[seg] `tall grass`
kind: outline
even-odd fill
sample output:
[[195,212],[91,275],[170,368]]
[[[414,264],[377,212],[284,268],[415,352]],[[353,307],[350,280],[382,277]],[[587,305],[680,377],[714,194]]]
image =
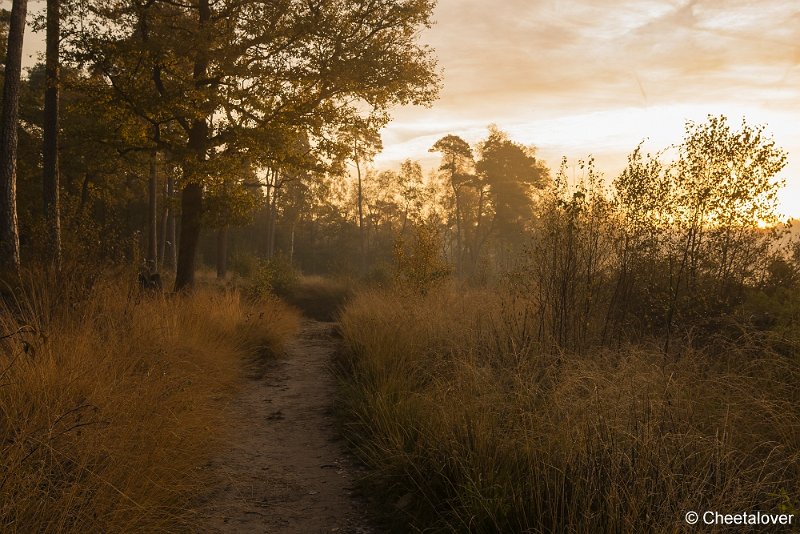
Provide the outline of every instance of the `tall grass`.
[[245,357],[257,351],[276,351],[298,325],[295,313],[276,301],[244,302],[237,293],[202,289],[190,295],[170,296],[141,294],[135,287],[109,277],[77,284],[38,277],[25,281],[0,313],[0,394],[0,532],[84,532],[175,531],[196,529],[196,508],[205,486],[213,482],[203,467],[225,438],[224,411],[242,379]]
[[304,315],[322,321],[331,321],[335,320],[339,312],[347,301],[354,295],[354,282],[350,279],[303,275],[299,277],[290,287],[286,287],[276,293],[287,302],[303,311]]
[[356,451],[371,468],[370,482],[380,487],[405,523],[398,530],[497,532],[671,532],[684,529],[683,516],[688,511],[772,511],[792,505],[800,490],[800,400],[798,363],[773,354],[763,347],[732,346],[724,358],[685,348],[676,358],[643,346],[628,346],[618,350],[601,349],[582,355],[541,351],[523,299],[477,290],[465,292],[443,287],[425,296],[380,291],[362,294],[347,306],[340,321],[347,348],[341,364],[345,417]]

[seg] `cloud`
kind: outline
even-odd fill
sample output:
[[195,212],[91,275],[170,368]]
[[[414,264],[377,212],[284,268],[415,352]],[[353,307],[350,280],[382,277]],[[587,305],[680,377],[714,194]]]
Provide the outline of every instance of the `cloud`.
[[[440,106],[461,107],[467,104],[501,110],[507,107],[505,95],[514,95],[514,103],[524,94],[532,102],[593,107],[602,102],[619,105],[641,97],[642,89],[655,103],[701,97],[711,91],[724,97],[732,86],[747,92],[761,81],[788,85],[787,72],[797,67],[800,42],[800,9],[780,0],[753,2],[700,0],[679,2],[629,0],[625,2],[591,0],[536,2],[509,1],[493,3],[473,0],[441,0],[437,13],[438,23],[427,36],[439,53],[445,73],[445,90]],[[729,76],[737,68],[736,76]]]
[[473,142],[485,134],[486,124],[495,123],[511,132],[520,141],[539,145],[551,164],[558,164],[558,153],[579,158],[593,152],[601,162],[624,164],[623,144],[649,137],[679,142],[685,118],[700,119],[707,113],[726,113],[735,123],[745,114],[751,123],[769,122],[778,142],[790,152],[789,192],[800,205],[800,166],[795,167],[792,156],[800,153],[800,140],[792,125],[800,122],[800,8],[800,3],[774,0],[509,0],[490,3],[483,0],[440,0],[436,14],[437,23],[423,38],[436,48],[444,74],[444,92],[431,110],[398,109],[397,121],[383,132],[387,152],[378,160],[384,164],[407,157],[431,160],[426,148],[445,133],[456,133]]

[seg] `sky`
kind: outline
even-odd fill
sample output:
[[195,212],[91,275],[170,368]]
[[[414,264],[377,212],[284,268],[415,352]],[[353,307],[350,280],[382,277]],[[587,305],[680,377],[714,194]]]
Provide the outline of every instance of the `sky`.
[[[702,121],[710,114],[725,114],[732,123],[765,124],[779,146],[789,153],[789,163],[780,176],[787,181],[779,207],[784,214],[800,218],[800,0],[439,0],[435,13],[436,24],[419,37],[435,49],[443,76],[443,91],[431,108],[411,107],[396,109],[393,120],[382,132],[384,151],[374,159],[377,168],[394,168],[405,158],[419,159],[428,170],[438,165],[437,155],[427,152],[437,139],[451,132],[474,144],[487,135],[487,125],[498,124],[513,140],[538,147],[538,156],[555,170],[565,155],[572,164],[591,155],[609,180],[623,169],[627,155],[644,139],[646,147],[655,151],[682,140],[686,120]],[[25,64],[30,66],[43,48],[42,34],[32,34],[26,29]],[[33,13],[44,8],[44,1],[33,0],[28,10]]]
[[439,0],[433,28],[422,33],[421,40],[435,48],[443,76],[443,91],[431,108],[402,108],[394,111],[395,120],[382,131],[384,150],[374,161],[377,168],[392,168],[405,158],[419,159],[427,169],[436,166],[438,157],[427,150],[441,136],[452,132],[473,144],[486,136],[488,124],[495,123],[515,141],[537,146],[539,157],[556,169],[563,155],[573,164],[591,155],[607,178],[612,179],[624,167],[627,155],[644,139],[646,148],[657,150],[682,140],[686,120],[703,121],[710,114],[725,114],[731,123],[765,124],[777,143],[789,153],[789,163],[781,175],[788,184],[781,195],[782,214],[800,217],[800,2],[793,0],[494,0]]

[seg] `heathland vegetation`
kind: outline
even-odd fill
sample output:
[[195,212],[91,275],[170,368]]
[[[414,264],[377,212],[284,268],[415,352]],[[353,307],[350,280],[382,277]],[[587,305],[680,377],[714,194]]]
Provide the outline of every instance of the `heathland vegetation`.
[[[588,161],[580,165],[581,174],[571,186],[565,163],[552,180],[532,166],[529,183],[540,188],[529,200],[514,242],[507,233],[473,256],[482,221],[499,217],[502,200],[485,162],[470,166],[468,146],[458,155],[473,174],[458,178],[471,194],[455,201],[464,233],[460,240],[421,225],[409,247],[398,249],[397,285],[363,292],[346,306],[340,321],[347,349],[340,362],[345,416],[356,452],[372,469],[367,482],[387,492],[385,510],[392,510],[400,532],[405,529],[486,532],[632,532],[681,530],[687,510],[745,510],[794,511],[798,501],[800,413],[797,383],[800,340],[800,249],[776,218],[775,206],[785,154],[757,127],[732,128],[723,117],[712,117],[704,124],[688,124],[683,143],[662,154],[649,155],[636,148],[625,169],[609,186]],[[452,181],[454,164],[445,158],[441,172]],[[487,192],[486,215],[481,215],[482,186]],[[450,250],[450,262],[442,260],[441,250]]]
[[248,362],[276,353],[297,327],[297,314],[275,299],[249,302],[236,292],[203,287],[191,295],[164,296],[141,293],[132,273],[108,273],[91,280],[27,274],[0,310],[3,335],[0,374],[0,530],[7,532],[176,531],[197,528],[204,493],[213,481],[203,467],[225,443],[227,407],[243,381]]
[[[212,229],[218,278],[226,279],[229,228],[246,225],[260,212],[273,225],[280,210],[277,191],[287,182],[315,183],[318,176],[340,172],[361,138],[372,138],[388,120],[392,105],[431,103],[440,86],[432,51],[416,41],[421,29],[430,25],[433,2],[416,0],[396,2],[302,1],[93,1],[74,3],[48,0],[43,11],[28,18],[28,0],[16,0],[0,20],[0,56],[4,56],[0,154],[0,532],[138,532],[203,530],[202,502],[218,481],[204,468],[225,442],[228,410],[250,363],[279,352],[298,325],[298,313],[272,295],[294,277],[277,262],[266,263],[273,253],[272,230],[261,228],[259,244],[242,257],[249,283],[203,283],[195,278],[203,230]],[[43,61],[23,70],[23,47],[27,18],[47,41]]]

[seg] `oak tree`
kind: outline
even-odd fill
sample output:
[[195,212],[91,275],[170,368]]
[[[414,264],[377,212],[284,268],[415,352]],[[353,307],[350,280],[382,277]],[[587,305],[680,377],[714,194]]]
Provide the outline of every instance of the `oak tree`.
[[[91,2],[71,45],[78,52],[74,58],[102,73],[118,94],[119,104],[152,126],[174,126],[175,135],[154,139],[152,143],[181,160],[181,225],[176,290],[193,284],[195,250],[201,227],[204,187],[210,176],[225,174],[220,155],[250,157],[254,162],[266,154],[281,151],[282,130],[303,131],[322,160],[337,149],[337,128],[368,117],[376,125],[386,124],[391,107],[400,104],[428,104],[438,92],[438,78],[431,49],[416,42],[419,30],[431,24],[432,0],[377,1],[289,0],[265,3],[252,0],[196,0],[184,3],[161,0],[118,0],[114,2]],[[270,161],[256,161],[267,168]]]

